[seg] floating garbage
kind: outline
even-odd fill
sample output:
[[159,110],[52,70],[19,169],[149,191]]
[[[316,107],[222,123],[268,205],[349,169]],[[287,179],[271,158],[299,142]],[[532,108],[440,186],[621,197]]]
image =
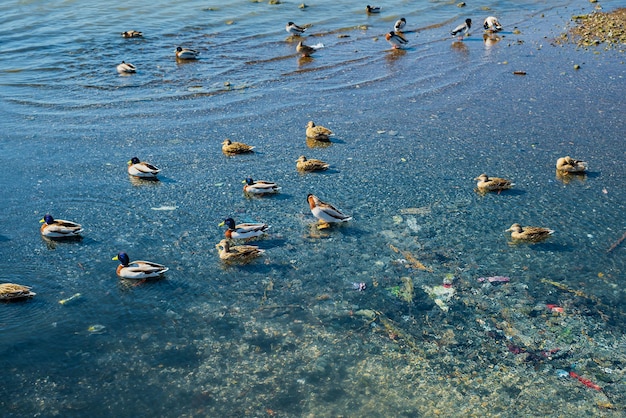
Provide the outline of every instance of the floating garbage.
[[93,334],[101,334],[105,331],[106,327],[104,325],[96,324],[88,327],[87,331]]
[[501,276],[493,276],[491,277],[482,277],[477,279],[478,282],[488,282],[492,283],[505,282],[509,282],[510,278],[509,277]]
[[65,305],[66,304],[81,297],[81,293],[77,293],[68,298],[59,300],[59,304]]
[[366,283],[362,282],[353,282],[352,284],[352,288],[358,291],[363,291],[365,290],[367,286]]

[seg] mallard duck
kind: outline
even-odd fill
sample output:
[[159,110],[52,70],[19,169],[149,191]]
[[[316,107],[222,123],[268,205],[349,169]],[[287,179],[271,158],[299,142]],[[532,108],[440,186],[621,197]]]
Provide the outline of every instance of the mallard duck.
[[231,218],[227,218],[218,225],[221,226],[225,225],[229,228],[225,231],[225,237],[229,239],[249,239],[257,237],[264,235],[270,226],[264,223],[247,223],[235,224],[235,221]]
[[128,166],[128,173],[132,176],[141,178],[146,179],[156,179],[157,174],[160,172],[160,169],[155,166],[151,164],[146,162],[142,162],[136,157],[132,157],[130,161],[127,162]]
[[261,195],[273,193],[277,193],[281,189],[276,183],[265,181],[259,180],[255,181],[251,178],[246,178],[243,182],[245,184],[243,188],[244,193],[249,194],[257,195]]
[[141,37],[143,36],[142,32],[133,30],[129,30],[129,31],[122,32],[121,35],[125,38],[132,38]]
[[515,223],[508,229],[504,232],[511,232],[511,239],[518,241],[523,241],[536,242],[541,241],[547,238],[556,231],[546,228],[529,226],[523,227],[519,224]]
[[199,52],[195,50],[186,48],[181,48],[183,47],[178,46],[175,51],[177,60],[178,59],[185,60],[194,60],[198,58],[199,54]]
[[328,141],[330,135],[334,133],[329,129],[322,126],[317,126],[313,121],[309,121],[307,125],[306,132],[306,137],[314,139],[324,141]]
[[231,262],[244,263],[248,262],[264,253],[265,251],[253,245],[241,245],[231,246],[228,240],[225,239],[220,241],[216,246],[219,251],[219,255],[220,259],[226,262]]
[[11,283],[2,283],[0,286],[0,301],[12,300],[31,297],[36,295],[36,293],[32,292],[30,287],[22,285]]
[[304,45],[302,41],[300,41],[296,47],[296,51],[301,54],[302,57],[308,57],[316,51],[316,48],[314,48],[310,46]]
[[330,166],[329,164],[317,159],[308,159],[304,156],[300,156],[296,162],[296,166],[297,170],[302,171],[318,171],[327,170]]
[[455,29],[451,31],[451,36],[456,36],[462,32],[463,32],[463,34],[458,36],[458,40],[463,40],[464,36],[468,34],[471,27],[472,21],[468,17],[463,24],[458,25]]
[[111,260],[116,260],[120,262],[116,270],[117,276],[127,279],[145,279],[159,277],[170,269],[163,265],[147,261],[143,261],[139,260],[130,262],[129,257],[125,252],[121,252]]
[[569,156],[565,156],[567,157],[562,157],[557,160],[556,165],[556,170],[566,173],[584,173],[587,169],[587,163],[581,160],[575,160]]
[[352,217],[344,214],[330,204],[322,201],[316,196],[312,194],[308,194],[307,198],[311,212],[318,219],[325,224],[342,222],[346,222],[352,219]]
[[381,8],[377,6],[373,6],[367,5],[366,8],[366,13],[380,13],[381,9]]
[[118,73],[123,74],[129,74],[134,73],[136,72],[136,68],[133,64],[129,63],[125,63],[125,61],[122,61],[116,68]]
[[239,154],[253,152],[254,147],[241,142],[234,142],[229,139],[227,139],[222,142],[222,149],[223,153],[228,154]]
[[391,31],[385,35],[385,39],[392,45],[393,49],[398,49],[407,44],[408,40],[406,39],[398,33]]
[[515,184],[510,181],[506,179],[494,177],[489,177],[485,174],[481,174],[481,175],[474,179],[478,181],[477,185],[477,189],[479,192],[498,191],[498,192],[506,189],[510,189]]
[[285,28],[286,31],[292,35],[296,36],[300,36],[302,34],[306,31],[306,28],[298,26],[293,22],[288,22],[288,23]]
[[486,30],[497,32],[502,30],[502,27],[497,18],[493,16],[488,16],[484,21],[483,27]]
[[402,19],[397,20],[394,25],[394,29],[396,32],[400,32],[406,25],[406,19],[404,18],[400,18]]
[[65,238],[74,238],[79,237],[83,230],[82,226],[80,224],[70,221],[58,219],[55,220],[50,214],[46,214],[39,222],[43,224],[40,229],[42,235],[48,238],[62,239]]

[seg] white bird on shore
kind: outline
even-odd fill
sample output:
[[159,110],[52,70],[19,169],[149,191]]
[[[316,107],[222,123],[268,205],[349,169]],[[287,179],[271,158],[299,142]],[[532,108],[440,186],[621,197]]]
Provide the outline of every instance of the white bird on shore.
[[176,58],[183,60],[194,60],[198,58],[199,53],[198,51],[178,46],[176,49]]
[[451,33],[452,36],[455,36],[463,32],[463,34],[458,36],[458,40],[463,40],[464,36],[468,35],[472,22],[470,18],[466,19],[464,23],[456,27]]
[[297,25],[293,22],[288,22],[288,23],[285,28],[286,31],[292,35],[296,36],[300,36],[302,34],[306,31],[306,28]]
[[406,25],[406,19],[403,17],[395,22],[394,26],[394,30],[397,32],[400,32]]
[[391,44],[394,49],[399,49],[408,43],[408,40],[403,37],[398,33],[391,31],[385,35],[385,39]]
[[134,73],[136,72],[136,68],[133,64],[129,63],[125,63],[125,61],[123,61],[115,68],[117,68],[117,72],[121,74],[129,74]]
[[484,21],[484,22],[483,26],[485,30],[490,30],[496,32],[501,31],[502,27],[497,18],[493,16],[488,16]]

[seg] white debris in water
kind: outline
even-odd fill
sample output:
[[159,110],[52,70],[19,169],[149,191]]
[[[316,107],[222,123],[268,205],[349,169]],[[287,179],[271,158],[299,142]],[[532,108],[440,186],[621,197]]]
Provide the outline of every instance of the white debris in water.
[[421,228],[417,223],[417,221],[415,217],[407,217],[406,222],[409,229],[414,232],[417,233]]
[[177,206],[162,206],[158,207],[153,207],[150,209],[157,211],[172,211],[177,209],[179,207]]

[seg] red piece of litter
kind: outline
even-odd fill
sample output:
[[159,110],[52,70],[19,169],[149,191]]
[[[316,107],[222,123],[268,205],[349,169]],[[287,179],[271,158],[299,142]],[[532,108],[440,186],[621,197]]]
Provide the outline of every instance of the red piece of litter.
[[602,388],[588,379],[582,377],[578,375],[574,372],[570,370],[569,375],[572,377],[578,380],[586,386],[598,391],[602,391]]

